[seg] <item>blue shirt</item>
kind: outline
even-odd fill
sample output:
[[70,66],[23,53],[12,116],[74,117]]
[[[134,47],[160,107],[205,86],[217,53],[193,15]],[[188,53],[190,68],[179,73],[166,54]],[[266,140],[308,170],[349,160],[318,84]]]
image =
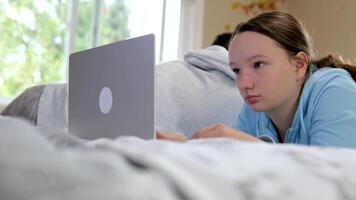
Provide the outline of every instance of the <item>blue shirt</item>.
[[[356,84],[348,72],[344,69],[328,68],[322,68],[313,73],[305,83],[293,121],[284,138],[284,143],[291,143],[309,145],[313,145],[356,148]],[[247,133],[259,138],[270,138],[274,142],[279,143],[277,132],[271,120],[267,114],[263,112],[254,112],[248,105],[244,104],[239,116],[236,128]]]

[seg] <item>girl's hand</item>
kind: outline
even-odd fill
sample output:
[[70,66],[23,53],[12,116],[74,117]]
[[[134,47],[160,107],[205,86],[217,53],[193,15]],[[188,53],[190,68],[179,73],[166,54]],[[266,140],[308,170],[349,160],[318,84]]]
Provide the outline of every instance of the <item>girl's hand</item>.
[[168,140],[179,142],[184,142],[188,140],[188,138],[184,135],[180,133],[174,132],[161,132],[157,130],[156,131],[156,137],[157,139]]
[[202,128],[198,130],[193,134],[192,139],[206,138],[219,137],[227,137],[234,138],[245,141],[254,142],[262,142],[261,140],[248,134],[237,130],[230,127],[226,126],[222,124],[216,124],[218,125],[214,125],[204,128]]

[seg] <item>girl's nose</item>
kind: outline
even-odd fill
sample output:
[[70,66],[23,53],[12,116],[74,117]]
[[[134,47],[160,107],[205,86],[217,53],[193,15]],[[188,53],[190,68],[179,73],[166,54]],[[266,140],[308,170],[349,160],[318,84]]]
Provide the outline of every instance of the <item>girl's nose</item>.
[[236,81],[238,88],[245,90],[249,90],[254,88],[255,87],[255,83],[253,78],[250,73],[245,72],[241,72],[237,75],[236,80]]

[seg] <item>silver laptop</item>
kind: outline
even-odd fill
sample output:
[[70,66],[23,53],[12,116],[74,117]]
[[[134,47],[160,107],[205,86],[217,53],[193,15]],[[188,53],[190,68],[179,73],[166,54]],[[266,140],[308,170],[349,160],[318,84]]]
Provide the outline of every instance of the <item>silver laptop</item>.
[[88,140],[105,137],[106,138],[115,138],[122,135],[137,136],[146,139],[154,138],[155,126],[155,76],[154,35],[151,34],[129,39],[98,47],[76,53],[71,54],[69,60],[69,125],[68,129],[69,133]]

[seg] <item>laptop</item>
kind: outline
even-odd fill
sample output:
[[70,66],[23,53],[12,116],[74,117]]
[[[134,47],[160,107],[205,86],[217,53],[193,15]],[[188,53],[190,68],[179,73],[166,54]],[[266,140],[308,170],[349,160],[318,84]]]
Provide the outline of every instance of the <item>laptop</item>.
[[155,137],[155,64],[154,34],[150,34],[134,38],[128,39],[83,51],[71,54],[69,58],[69,69],[68,132],[80,138],[90,140],[100,138],[116,138],[123,135],[132,136],[136,136],[145,139],[151,139]]

